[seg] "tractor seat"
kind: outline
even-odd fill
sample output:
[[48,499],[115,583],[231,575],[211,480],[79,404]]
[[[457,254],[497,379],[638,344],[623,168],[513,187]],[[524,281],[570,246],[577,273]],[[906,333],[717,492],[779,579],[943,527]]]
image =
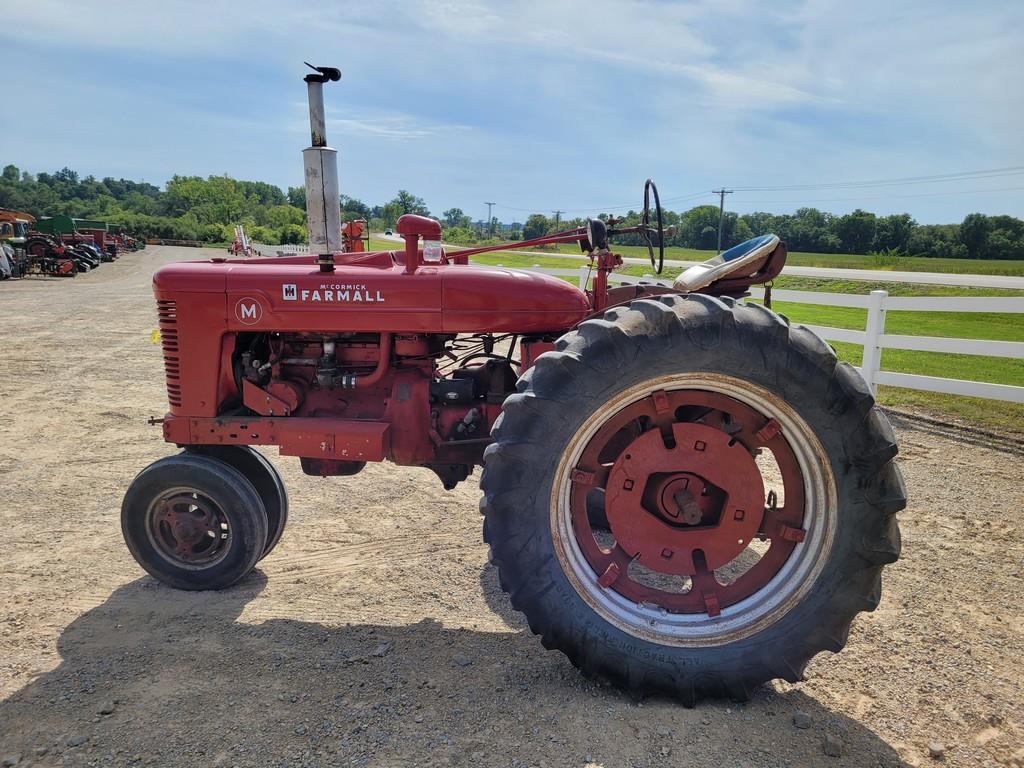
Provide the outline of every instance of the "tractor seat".
[[[731,274],[742,271],[744,267],[752,267],[767,258],[779,244],[780,240],[778,236],[770,234],[750,239],[731,248],[702,263],[688,268],[675,278],[673,285],[674,289],[687,293],[696,291]],[[753,270],[749,270],[735,276],[744,277]]]

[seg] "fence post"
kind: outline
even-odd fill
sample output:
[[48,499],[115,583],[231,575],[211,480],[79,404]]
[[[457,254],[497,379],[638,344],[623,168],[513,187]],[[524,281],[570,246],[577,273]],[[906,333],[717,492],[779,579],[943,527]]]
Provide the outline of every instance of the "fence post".
[[590,266],[579,266],[579,289],[586,291],[590,272]]
[[886,290],[875,290],[870,292],[861,369],[861,373],[873,395],[877,394],[876,374],[881,369],[881,349],[879,345],[880,337],[885,332],[885,305],[888,294]]

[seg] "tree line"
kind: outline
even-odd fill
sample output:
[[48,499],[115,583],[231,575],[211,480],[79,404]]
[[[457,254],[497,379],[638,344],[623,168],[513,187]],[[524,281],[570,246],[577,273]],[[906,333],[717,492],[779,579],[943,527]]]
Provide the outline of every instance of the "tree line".
[[[272,244],[305,242],[305,189],[291,186],[286,191],[266,182],[238,180],[223,176],[175,176],[161,188],[150,183],[110,178],[81,177],[69,168],[34,175],[8,164],[0,175],[0,207],[26,211],[38,217],[59,214],[100,220],[123,227],[140,236],[220,242],[231,240],[235,224],[244,224],[252,240]],[[979,259],[1024,259],[1024,221],[1011,216],[971,213],[959,224],[921,225],[906,213],[881,216],[859,209],[840,216],[805,206],[790,214],[726,212],[722,222],[723,248],[770,231],[784,239],[793,251],[860,254],[874,253]],[[441,215],[447,241],[457,243],[485,242],[490,238],[525,239],[584,224],[586,219],[556,220],[536,212],[523,223],[502,228],[497,221],[475,222],[459,208],[448,208]],[[700,205],[683,212],[663,211],[664,225],[675,227],[675,234],[666,241],[668,245],[700,249],[716,248],[720,213],[716,206]],[[374,231],[392,227],[403,213],[431,215],[423,199],[403,189],[390,201],[373,206],[353,197],[341,196],[342,220],[366,218]],[[639,222],[640,212],[632,211],[616,218],[628,226]]]
[[175,176],[161,188],[153,184],[109,177],[98,179],[93,176],[80,177],[75,171],[65,168],[53,173],[32,174],[8,164],[0,174],[0,207],[25,211],[36,217],[58,215],[100,220],[112,225],[122,226],[137,236],[215,242],[231,241],[235,224],[244,223],[254,238],[263,237],[275,243],[304,241],[306,237],[305,212],[291,205],[280,188],[264,182],[242,181],[220,176],[201,177]]
[[[932,257],[979,259],[1024,259],[1024,220],[1005,215],[989,216],[979,213],[968,214],[960,224],[921,225],[906,213],[881,216],[859,209],[844,215],[836,215],[806,206],[790,214],[725,212],[722,222],[722,243],[724,249],[760,234],[773,233],[785,240],[791,251],[860,254],[875,253]],[[676,234],[666,240],[667,245],[698,249],[716,249],[720,210],[714,205],[701,205],[683,212],[663,211],[664,227],[676,226]],[[523,238],[527,239],[579,224],[581,220],[556,222],[542,214],[532,214],[523,226]],[[640,223],[640,212],[630,211],[617,219],[627,226]],[[634,237],[632,244],[640,244],[639,238]],[[608,215],[598,217],[607,220]]]

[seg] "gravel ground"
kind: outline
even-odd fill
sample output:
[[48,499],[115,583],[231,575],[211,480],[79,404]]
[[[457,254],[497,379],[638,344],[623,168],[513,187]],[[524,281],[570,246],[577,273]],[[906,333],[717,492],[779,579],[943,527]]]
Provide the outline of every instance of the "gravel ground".
[[428,471],[372,465],[355,478],[314,479],[270,449],[292,495],[293,517],[279,546],[242,585],[221,593],[175,593],[142,574],[122,543],[117,519],[121,496],[136,471],[170,451],[146,420],[165,408],[160,350],[148,338],[156,320],[148,283],[153,269],[168,261],[205,255],[194,250],[152,247],[73,280],[33,279],[0,284],[0,741],[0,765],[340,766],[453,765],[478,766],[1024,766],[1024,573],[1019,516],[1024,504],[1020,450],[897,419],[910,504],[903,516],[904,558],[887,571],[882,605],[856,622],[845,652],[815,658],[802,684],[765,686],[750,703],[710,702],[689,710],[667,701],[634,702],[613,689],[584,680],[559,654],[544,651],[502,594],[481,542],[476,477],[447,493]]

